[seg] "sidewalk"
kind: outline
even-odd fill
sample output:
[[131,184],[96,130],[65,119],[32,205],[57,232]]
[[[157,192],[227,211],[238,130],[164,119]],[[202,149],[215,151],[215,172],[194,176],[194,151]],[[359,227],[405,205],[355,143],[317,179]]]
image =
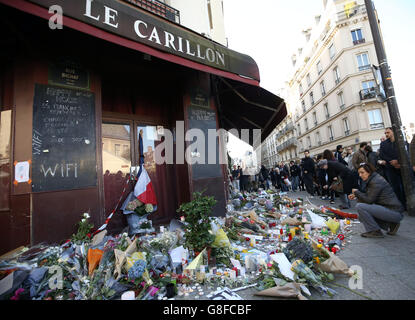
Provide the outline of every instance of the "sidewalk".
[[[354,265],[361,266],[363,273],[363,290],[355,289],[358,293],[374,300],[411,300],[415,298],[415,218],[406,215],[396,236],[390,236],[385,234],[385,238],[381,239],[370,239],[361,237],[360,234],[365,231],[363,225],[359,224],[354,225],[351,241],[338,255],[350,267]],[[366,300],[366,298],[356,294],[344,288],[338,287],[332,287],[337,293],[333,298],[321,296],[317,291],[312,290],[312,296],[308,299],[315,300]],[[253,289],[238,293],[245,299],[260,300],[273,300],[270,298],[257,297],[253,295],[256,291]],[[349,278],[337,274],[335,278],[335,283],[348,287]],[[329,205],[328,201],[324,201],[317,197],[309,200],[315,205]],[[308,196],[306,192],[298,192],[294,193],[289,193],[289,197],[296,198],[300,197],[304,199]],[[335,205],[329,206],[338,208],[341,202],[337,199]],[[357,211],[353,208],[345,211],[352,213]]]

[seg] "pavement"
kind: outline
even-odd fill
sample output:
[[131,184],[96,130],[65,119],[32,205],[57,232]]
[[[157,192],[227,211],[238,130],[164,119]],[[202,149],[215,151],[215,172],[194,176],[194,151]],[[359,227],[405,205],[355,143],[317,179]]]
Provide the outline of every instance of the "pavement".
[[[309,300],[411,300],[415,299],[415,217],[405,216],[398,232],[394,237],[385,234],[385,238],[379,239],[364,238],[359,235],[365,231],[362,224],[354,224],[350,242],[337,256],[350,266],[357,266],[361,268],[361,287],[354,282],[355,286],[351,292],[349,285],[349,277],[336,274],[334,283],[345,287],[331,286],[338,293],[332,297],[324,296],[315,290],[310,289],[312,294]],[[249,300],[277,300],[272,298],[253,296],[257,289],[248,289],[237,293],[243,298]],[[309,196],[305,192],[288,193],[288,197],[305,199]],[[327,201],[321,200],[318,196],[309,200],[315,205],[330,205]],[[352,202],[352,209],[343,211],[356,214],[354,207],[356,202]],[[341,200],[337,199],[335,204],[329,206],[338,208]]]

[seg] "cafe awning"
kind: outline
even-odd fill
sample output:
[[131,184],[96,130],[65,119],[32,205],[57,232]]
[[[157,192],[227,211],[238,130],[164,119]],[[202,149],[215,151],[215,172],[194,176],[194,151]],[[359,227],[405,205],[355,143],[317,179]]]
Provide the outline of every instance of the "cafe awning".
[[254,141],[252,130],[257,129],[261,130],[261,142],[267,138],[274,129],[287,115],[287,109],[284,100],[270,92],[258,86],[255,86],[240,82],[227,79],[217,76],[214,82],[217,96],[219,117],[222,128],[227,130],[236,129],[241,137],[241,129],[250,129],[250,145],[257,145],[260,141]]

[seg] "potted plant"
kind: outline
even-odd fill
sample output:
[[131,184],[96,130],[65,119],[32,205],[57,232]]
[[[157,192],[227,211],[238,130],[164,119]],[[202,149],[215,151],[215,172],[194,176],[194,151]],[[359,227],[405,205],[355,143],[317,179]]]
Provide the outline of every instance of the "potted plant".
[[210,219],[210,215],[212,211],[212,207],[218,202],[213,197],[203,196],[203,192],[195,192],[193,195],[193,200],[187,203],[182,204],[177,211],[184,213],[185,220],[188,224],[185,233],[185,247],[189,249],[193,249],[195,253],[199,253],[205,248],[209,249],[215,238],[211,231]]

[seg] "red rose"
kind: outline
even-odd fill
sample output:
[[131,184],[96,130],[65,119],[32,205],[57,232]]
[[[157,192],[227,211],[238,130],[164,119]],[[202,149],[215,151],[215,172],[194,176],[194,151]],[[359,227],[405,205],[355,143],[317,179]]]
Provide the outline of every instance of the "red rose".
[[88,233],[87,236],[89,238],[91,238],[91,233]]

